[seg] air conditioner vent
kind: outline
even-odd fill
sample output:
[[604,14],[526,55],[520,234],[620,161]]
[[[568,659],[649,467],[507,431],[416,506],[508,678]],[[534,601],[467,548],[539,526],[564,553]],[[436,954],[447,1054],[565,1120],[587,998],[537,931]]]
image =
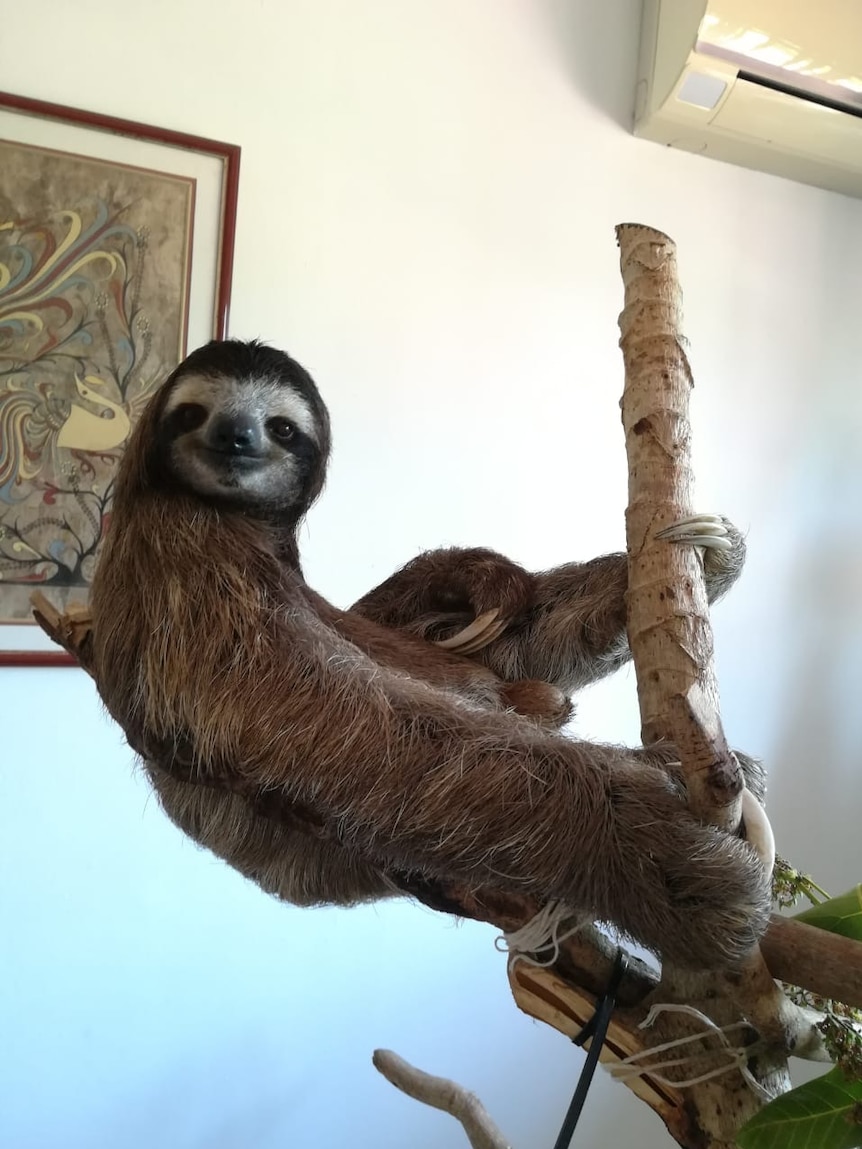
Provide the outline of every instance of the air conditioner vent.
[[665,144],[862,198],[862,1],[854,0],[714,0],[645,0],[634,134]]

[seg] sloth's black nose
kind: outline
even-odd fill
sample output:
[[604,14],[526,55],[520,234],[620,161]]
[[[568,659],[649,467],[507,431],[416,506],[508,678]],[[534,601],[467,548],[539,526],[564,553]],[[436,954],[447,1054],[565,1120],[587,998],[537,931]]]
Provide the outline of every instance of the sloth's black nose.
[[208,439],[211,448],[222,453],[237,456],[258,456],[262,449],[262,435],[256,421],[244,414],[223,415],[213,422],[209,430]]

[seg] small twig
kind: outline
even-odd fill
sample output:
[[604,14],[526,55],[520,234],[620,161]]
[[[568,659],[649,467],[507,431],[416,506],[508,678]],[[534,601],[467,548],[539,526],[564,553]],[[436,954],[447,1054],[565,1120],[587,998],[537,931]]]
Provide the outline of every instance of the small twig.
[[476,1095],[451,1080],[428,1074],[416,1068],[392,1051],[375,1049],[372,1059],[377,1070],[398,1089],[414,1099],[450,1114],[460,1122],[473,1149],[512,1149],[511,1144],[493,1121]]

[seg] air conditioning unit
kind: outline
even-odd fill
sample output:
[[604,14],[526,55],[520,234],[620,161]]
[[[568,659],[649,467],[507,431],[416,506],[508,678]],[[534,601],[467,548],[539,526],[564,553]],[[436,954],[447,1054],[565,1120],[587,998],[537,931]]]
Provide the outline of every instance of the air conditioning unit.
[[661,143],[862,198],[862,0],[644,0],[634,134]]

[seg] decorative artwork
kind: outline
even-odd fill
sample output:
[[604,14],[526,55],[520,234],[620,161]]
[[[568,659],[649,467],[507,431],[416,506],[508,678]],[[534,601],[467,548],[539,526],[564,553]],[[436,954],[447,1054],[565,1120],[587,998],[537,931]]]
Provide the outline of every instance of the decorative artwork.
[[109,521],[114,475],[130,429],[155,388],[192,347],[226,331],[239,153],[235,147],[0,94],[0,663],[63,663],[68,656],[49,653],[47,642],[31,621],[30,594],[38,588],[62,610],[71,602],[86,602],[101,538]]

